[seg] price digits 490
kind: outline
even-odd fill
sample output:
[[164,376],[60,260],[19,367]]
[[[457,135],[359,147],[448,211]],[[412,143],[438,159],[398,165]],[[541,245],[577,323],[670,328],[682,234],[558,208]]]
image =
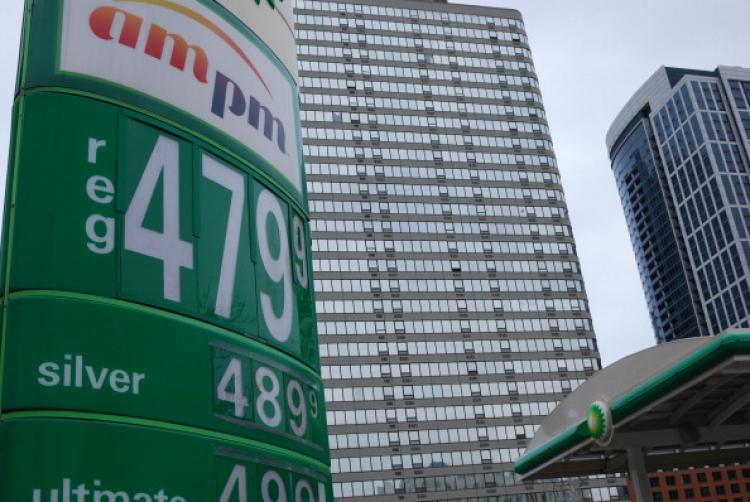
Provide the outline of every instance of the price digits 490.
[[247,465],[239,463],[228,464],[218,471],[228,471],[219,481],[219,502],[327,502],[328,498],[326,489],[327,483],[293,472],[280,469],[270,469],[265,466]]

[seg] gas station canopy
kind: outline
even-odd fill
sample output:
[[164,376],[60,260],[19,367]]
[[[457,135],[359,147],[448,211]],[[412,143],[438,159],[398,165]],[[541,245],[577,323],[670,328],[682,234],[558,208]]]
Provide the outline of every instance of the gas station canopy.
[[[657,470],[712,464],[750,461],[750,330],[733,330],[715,337],[701,337],[666,343],[628,356],[598,372],[566,398],[542,423],[524,456],[515,463],[515,470],[524,480],[629,472],[637,491],[646,490],[645,473]],[[595,416],[599,416],[605,430],[600,433]],[[591,408],[597,409],[592,423]]]

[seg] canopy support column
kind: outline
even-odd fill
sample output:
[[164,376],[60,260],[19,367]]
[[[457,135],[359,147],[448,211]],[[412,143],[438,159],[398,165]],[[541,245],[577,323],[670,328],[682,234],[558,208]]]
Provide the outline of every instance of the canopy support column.
[[640,448],[634,447],[627,447],[627,458],[630,481],[631,481],[635,497],[638,502],[653,502],[646,470],[645,466],[644,453]]

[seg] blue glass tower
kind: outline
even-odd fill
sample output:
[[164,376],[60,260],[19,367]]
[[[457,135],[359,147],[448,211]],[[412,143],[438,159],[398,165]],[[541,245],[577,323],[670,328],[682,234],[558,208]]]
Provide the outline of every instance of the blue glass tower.
[[728,328],[750,326],[750,178],[748,172],[750,117],[750,70],[721,66],[712,72],[661,67],[634,95],[616,118],[607,135],[607,143],[657,341],[716,334]]

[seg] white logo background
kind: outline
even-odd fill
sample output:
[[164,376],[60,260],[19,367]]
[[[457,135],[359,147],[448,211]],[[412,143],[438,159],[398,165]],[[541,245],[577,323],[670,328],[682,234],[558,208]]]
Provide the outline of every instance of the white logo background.
[[[193,19],[163,7],[136,2],[104,0],[65,0],[61,46],[60,70],[98,78],[136,90],[163,101],[196,117],[220,130],[261,155],[302,194],[298,149],[298,140],[294,112],[297,96],[285,74],[257,47],[229,24],[194,0],[172,0],[206,17],[231,38],[249,58],[265,81],[272,95],[238,53],[213,32]],[[276,142],[276,129],[272,141],[264,136],[262,114],[259,130],[249,126],[247,113],[237,116],[226,109],[223,119],[211,112],[215,78],[217,70],[236,82],[248,103],[252,95],[285,124],[286,154],[280,151]],[[190,51],[183,71],[170,65],[171,42],[168,38],[161,61],[144,52],[149,29],[152,23],[159,25],[170,33],[180,35],[190,44],[202,47],[208,58],[208,83],[198,82],[193,73],[194,54]],[[123,15],[118,17],[111,31],[113,39],[105,40],[95,35],[89,24],[89,17],[94,10],[107,5],[128,12],[143,19],[137,46],[133,48],[119,43]],[[227,107],[231,102],[231,91],[227,97]]]

